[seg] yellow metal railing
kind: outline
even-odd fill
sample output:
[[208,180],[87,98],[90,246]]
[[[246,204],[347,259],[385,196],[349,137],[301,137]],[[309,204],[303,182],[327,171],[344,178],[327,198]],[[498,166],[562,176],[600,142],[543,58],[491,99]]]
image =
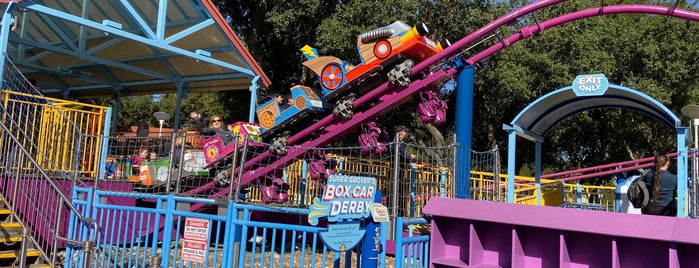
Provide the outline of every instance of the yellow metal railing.
[[[455,190],[451,169],[442,167],[430,167],[416,164],[414,168],[406,167],[402,168],[401,178],[415,178],[414,184],[410,186],[410,182],[403,182],[399,199],[401,203],[403,216],[407,216],[411,210],[415,215],[419,215],[429,199],[436,196],[453,197]],[[386,198],[392,187],[390,172],[390,162],[383,160],[331,155],[332,159],[338,163],[337,174],[356,176],[369,176],[377,178],[377,188],[381,190]],[[306,181],[305,192],[301,189],[304,176],[302,169],[303,161],[300,160],[284,168],[284,179],[290,185],[289,194],[289,204],[298,205],[307,205],[311,203],[314,197],[320,197],[324,186],[323,182],[310,179],[309,173],[305,175]],[[262,202],[262,196],[257,187],[251,187],[247,197],[248,201],[257,203]],[[411,187],[415,194],[411,195]]]
[[[579,190],[577,184],[566,184],[550,180],[541,179],[540,190],[533,184],[535,177],[515,176],[516,183],[514,193],[515,203],[521,204],[536,205],[537,195],[541,198],[540,204],[544,206],[559,206],[565,203],[575,203],[583,205],[596,205],[603,206],[608,211],[615,211],[615,187],[607,186],[581,185]],[[505,201],[507,196],[507,187],[508,179],[505,174],[500,174],[500,179],[497,187],[495,184],[494,174],[490,172],[471,171],[471,195],[473,199],[493,201]]]
[[616,187],[610,186],[579,185],[575,184],[564,184],[563,189],[563,202],[568,203],[572,203],[588,205],[593,205],[602,207],[607,211],[616,211],[616,192],[615,194]]
[[1,90],[1,96],[3,108],[6,112],[3,116],[4,122],[8,122],[15,135],[36,159],[42,169],[46,171],[67,172],[71,173],[76,172],[83,176],[94,178],[97,174],[98,165],[105,118],[108,108],[100,106],[34,95],[7,90]]
[[[577,184],[566,184],[550,180],[541,180],[540,188],[533,184],[534,177],[516,176],[514,195],[516,204],[537,205],[537,196],[540,196],[540,205],[545,206],[560,206],[565,203],[574,203],[584,205],[593,205],[604,206],[607,211],[615,211],[615,187],[605,186],[593,186],[587,185],[581,186],[579,192]],[[436,196],[453,197],[455,188],[452,170],[445,167],[428,167],[417,165],[414,169],[404,168],[403,178],[410,178],[413,171],[415,182],[413,188],[407,187],[401,187],[400,200],[403,208],[401,216],[408,216],[409,210],[419,215],[429,199]],[[374,160],[334,155],[330,156],[337,161],[341,167],[338,174],[377,177],[377,188],[385,193],[389,194],[392,187],[390,173],[390,162],[381,160]],[[306,173],[306,186],[305,191],[301,191],[302,175],[302,160],[286,167],[284,171],[286,181],[290,184],[289,195],[289,204],[306,205],[310,203],[314,197],[319,197],[322,193],[324,184],[319,181],[313,181]],[[507,197],[507,177],[504,173],[499,175],[500,179],[497,187],[492,172],[471,171],[471,195],[473,199],[505,202]],[[256,187],[252,187],[248,197],[250,202],[261,202],[261,195]],[[589,197],[599,195],[599,199]]]

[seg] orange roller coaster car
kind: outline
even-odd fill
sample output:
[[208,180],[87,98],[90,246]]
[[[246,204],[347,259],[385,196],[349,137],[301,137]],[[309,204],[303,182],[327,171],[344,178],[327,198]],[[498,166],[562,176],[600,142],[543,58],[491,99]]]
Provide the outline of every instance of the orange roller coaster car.
[[[307,60],[302,64],[315,72],[319,79],[324,96],[324,100],[332,101],[350,94],[349,90],[362,94],[362,89],[367,90],[380,83],[387,81],[405,86],[410,83],[410,69],[416,62],[420,62],[442,50],[442,46],[427,36],[429,32],[425,24],[420,23],[413,28],[398,20],[390,25],[378,28],[359,35],[357,45],[362,63],[356,66],[332,56],[319,56],[318,51],[307,45],[301,49]],[[336,108],[346,105],[338,101]],[[336,114],[339,109],[335,109]]]

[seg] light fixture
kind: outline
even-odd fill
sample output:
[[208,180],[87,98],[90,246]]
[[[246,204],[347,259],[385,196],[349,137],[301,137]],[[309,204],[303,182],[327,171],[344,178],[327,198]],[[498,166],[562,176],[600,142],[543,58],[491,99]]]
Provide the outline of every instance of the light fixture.
[[159,137],[162,136],[162,130],[164,121],[169,119],[170,117],[170,115],[164,112],[156,112],[152,115],[158,119],[160,128],[159,129]]

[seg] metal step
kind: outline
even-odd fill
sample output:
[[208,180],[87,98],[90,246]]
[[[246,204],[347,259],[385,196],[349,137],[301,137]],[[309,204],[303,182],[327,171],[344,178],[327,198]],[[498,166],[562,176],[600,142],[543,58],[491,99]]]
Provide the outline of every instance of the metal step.
[[[14,251],[0,251],[0,259],[18,258],[20,255],[20,251],[16,251],[12,250]],[[27,252],[27,257],[35,257],[40,256],[40,252],[38,250],[34,249],[28,249]]]
[[[21,254],[22,228],[21,224],[17,222],[0,222],[0,261],[1,265],[15,264],[19,263],[19,258]],[[29,263],[36,262],[40,258],[41,254],[37,249],[32,248],[28,248],[26,258]],[[3,221],[10,220],[11,210],[5,207],[2,198],[0,198],[0,217]],[[50,268],[50,265],[46,264],[29,264],[28,267],[39,268]],[[7,266],[10,267],[18,267],[16,266]]]
[[[30,264],[29,263],[28,268],[51,268],[51,266],[47,264]],[[18,266],[2,266],[1,268],[18,268]]]
[[[20,224],[18,223],[0,223],[0,243],[4,243],[17,242],[22,241],[21,234],[22,236],[22,229]],[[2,248],[1,245],[0,248]]]

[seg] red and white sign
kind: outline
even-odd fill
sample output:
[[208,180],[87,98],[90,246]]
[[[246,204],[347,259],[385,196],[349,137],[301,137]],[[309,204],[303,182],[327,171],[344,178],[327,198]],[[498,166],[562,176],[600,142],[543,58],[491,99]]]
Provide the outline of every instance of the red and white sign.
[[184,232],[183,237],[182,260],[186,262],[204,263],[208,249],[208,240],[210,225],[209,220],[205,219],[188,217],[185,221]]
[[182,251],[182,255],[181,259],[186,262],[204,263],[208,249],[207,243],[199,241],[192,241],[184,240]]
[[206,242],[208,241],[209,227],[209,220],[205,219],[197,218],[192,218],[190,217],[186,219],[185,223],[184,236],[183,234],[185,240],[196,240]]

